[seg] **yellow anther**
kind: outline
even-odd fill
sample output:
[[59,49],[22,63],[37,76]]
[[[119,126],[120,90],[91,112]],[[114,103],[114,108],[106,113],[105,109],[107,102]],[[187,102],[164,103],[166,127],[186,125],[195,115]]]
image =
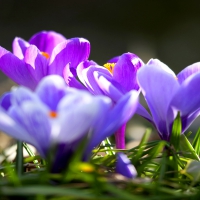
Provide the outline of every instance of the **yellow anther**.
[[53,111],[51,111],[50,110],[49,115],[51,118],[56,118],[57,116],[57,112]]
[[47,59],[51,58],[50,57],[50,55],[49,54],[45,52],[41,52],[42,55]]
[[113,74],[114,67],[116,63],[107,63],[103,65],[106,69],[107,69]]

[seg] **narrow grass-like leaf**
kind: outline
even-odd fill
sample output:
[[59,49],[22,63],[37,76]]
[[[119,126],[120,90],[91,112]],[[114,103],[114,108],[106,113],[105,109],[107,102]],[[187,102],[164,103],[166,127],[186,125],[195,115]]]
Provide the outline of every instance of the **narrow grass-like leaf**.
[[184,157],[194,159],[194,160],[198,160],[198,161],[200,160],[199,157],[193,147],[189,141],[185,136],[184,134],[181,134],[180,139],[179,148],[181,152]]
[[178,112],[177,116],[174,121],[173,123],[172,130],[170,138],[170,142],[174,147],[177,151],[178,150],[179,144],[180,138],[179,140],[182,130],[182,125],[181,121],[180,112]]
[[133,160],[132,158],[132,163],[135,164],[137,163],[142,154],[145,147],[145,145],[147,142],[149,138],[151,133],[151,129],[147,129],[141,140],[140,144],[138,146],[138,150],[136,154],[135,153]]
[[192,145],[197,155],[200,155],[200,127],[195,135],[194,139],[193,140]]

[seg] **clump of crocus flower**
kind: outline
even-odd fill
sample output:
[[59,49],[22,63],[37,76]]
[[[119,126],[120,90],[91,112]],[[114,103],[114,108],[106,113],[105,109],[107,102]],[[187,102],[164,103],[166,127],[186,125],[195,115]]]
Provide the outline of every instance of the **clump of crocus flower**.
[[107,137],[111,135],[123,124],[128,121],[135,111],[137,106],[138,94],[134,92],[128,92],[114,107],[112,102],[108,97],[102,96],[93,96],[88,92],[67,87],[63,78],[57,75],[52,75],[43,78],[37,87],[34,92],[27,88],[22,86],[6,94],[1,98],[0,117],[0,130],[19,140],[29,143],[36,147],[36,148],[42,157],[46,158],[53,147],[57,146],[52,169],[57,172],[60,168],[61,170],[68,163],[71,156],[76,149],[82,138],[87,136],[87,145],[83,156],[86,158],[91,152],[92,149]]
[[63,70],[69,62],[71,67],[76,68],[80,62],[87,60],[89,56],[90,52],[90,45],[89,41],[83,38],[77,38],[67,39],[60,34],[53,31],[42,31],[32,36],[28,42],[18,37],[14,39],[13,44],[13,54],[2,47],[0,47],[0,70],[4,73],[11,79],[18,84],[34,89],[43,77],[51,74],[55,74],[63,76]]
[[169,67],[160,61],[156,59],[152,59],[138,71],[138,82],[151,112],[152,116],[152,122],[155,126],[161,138],[161,139],[169,141],[172,129],[172,125],[179,111],[182,123],[182,131],[183,133],[196,118],[199,114],[200,104],[200,93],[196,91],[200,84],[200,63],[195,63],[187,67],[180,72],[176,75]]
[[[64,71],[64,77],[66,82],[69,86],[81,89],[86,89],[95,95],[104,95],[110,97],[115,104],[123,96],[128,92],[133,90],[139,93],[140,89],[137,80],[137,72],[144,64],[142,60],[136,55],[132,53],[125,53],[120,56],[114,58],[110,60],[103,66],[98,65],[93,61],[84,61],[79,64],[76,70],[76,74],[83,85],[80,85],[76,78],[70,69],[70,66],[66,67]],[[126,123],[119,128],[115,134],[116,144],[117,149],[125,149],[125,139]],[[136,112],[146,118],[150,120],[151,117],[141,104],[138,104],[137,110]]]

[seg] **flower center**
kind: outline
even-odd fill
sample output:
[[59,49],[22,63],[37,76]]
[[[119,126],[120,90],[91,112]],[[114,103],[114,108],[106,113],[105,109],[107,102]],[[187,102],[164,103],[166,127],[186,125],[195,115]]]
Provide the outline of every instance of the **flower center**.
[[45,52],[41,52],[42,55],[47,59],[51,58],[50,57],[50,55],[49,54]]
[[112,75],[113,73],[114,67],[116,63],[107,63],[103,65],[103,66],[111,72]]
[[58,114],[56,114],[58,113],[54,111],[50,111],[49,114],[50,117],[52,118],[56,118]]

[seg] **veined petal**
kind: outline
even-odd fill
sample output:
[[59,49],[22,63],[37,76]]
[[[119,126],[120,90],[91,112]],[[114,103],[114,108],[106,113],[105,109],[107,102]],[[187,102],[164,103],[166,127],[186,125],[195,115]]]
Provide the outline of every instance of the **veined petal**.
[[35,80],[29,70],[30,70],[30,68],[25,62],[21,60],[10,52],[5,49],[1,47],[0,48],[0,70],[11,79],[18,84],[26,86],[32,89],[34,88],[37,83],[36,84]]
[[39,100],[35,94],[29,89],[25,87],[22,86],[17,88],[13,91],[12,92],[11,97],[10,102],[11,100],[12,105],[16,105],[20,106],[24,101],[33,101],[37,103],[38,101],[39,103]]
[[190,76],[196,73],[200,72],[200,62],[196,62],[198,63],[195,63],[187,67],[180,72],[177,76],[179,83],[182,84],[182,82]]
[[41,79],[42,78],[47,75],[47,66],[48,62],[47,58],[43,56],[36,46],[32,45],[30,45],[25,52],[24,60],[27,65],[29,66],[28,68],[31,75],[35,80],[37,82],[39,82]]
[[42,31],[35,34],[30,38],[29,43],[35,45],[40,51],[48,53],[50,56],[55,46],[60,43],[66,40],[66,38],[62,35],[53,31]]
[[179,83],[173,75],[173,74],[169,73],[168,70],[162,70],[164,69],[154,65],[146,65],[141,68],[138,72],[138,82],[142,90],[142,92],[146,100],[152,114],[152,116],[162,139],[168,139],[170,129],[169,131],[168,123],[172,122],[174,118],[170,119],[169,119],[167,114],[168,108],[169,105],[172,98],[177,91],[179,87]]
[[95,65],[91,65],[90,67],[82,69],[84,67],[81,65],[79,65],[77,69],[77,74],[82,83],[85,85],[92,94],[100,95],[102,94],[103,96],[103,93],[100,88],[94,76],[94,74],[97,70],[97,72],[101,72],[108,75],[109,76],[111,76],[108,70],[103,67]]
[[133,89],[138,90],[139,88],[136,77],[137,73],[137,71],[140,67],[144,65],[144,64],[140,58],[134,54],[130,53],[126,53],[119,57],[119,59],[114,68],[113,75],[113,79],[121,84],[126,90],[127,91],[129,91]]
[[0,109],[0,130],[4,132],[12,137],[13,137],[19,140],[27,142],[34,145],[36,144],[33,138],[29,135],[27,131],[14,120],[1,108]]
[[[200,107],[200,93],[196,91],[200,84],[200,73],[196,73],[196,74],[191,75],[183,82],[171,101],[170,105],[172,110],[180,111],[181,115],[181,116],[184,120],[184,117],[186,122],[184,125],[186,127],[182,127],[185,129],[191,124],[192,120],[193,120],[198,116]],[[186,120],[188,117],[188,121]]]
[[66,82],[68,86],[73,87],[78,89],[87,90],[86,87],[85,87],[75,78],[73,74],[70,70],[70,64],[67,64],[64,69],[63,71],[63,75]]
[[61,76],[63,76],[63,70],[65,66],[69,63],[71,63],[70,67],[74,68],[78,68],[77,67],[79,63],[88,59],[90,52],[90,44],[88,40],[81,38],[73,38],[58,44],[54,49],[51,56],[50,60],[48,73],[51,74],[57,74]]
[[137,176],[137,172],[135,168],[131,163],[127,156],[125,154],[121,153],[117,153],[116,171],[118,173],[128,178],[135,178]]
[[48,106],[52,111],[56,111],[57,110],[57,106],[60,100],[63,98],[66,93],[66,88],[67,86],[63,78],[57,75],[51,75],[42,79],[35,91],[38,96],[39,96],[40,100]]
[[[93,129],[98,118],[102,117],[103,116],[99,116],[99,113],[100,109],[104,109],[104,107],[103,103],[110,106],[110,102],[111,103],[109,99],[104,97],[98,97],[94,98],[93,96],[89,95],[86,96],[87,100],[85,99],[75,104],[72,103],[68,109],[60,109],[57,123],[56,127],[53,130],[53,137],[58,139],[59,139],[59,142],[71,143],[79,139]],[[60,127],[58,127],[58,124],[60,124]]]
[[9,115],[22,126],[35,141],[35,145],[30,141],[28,142],[34,145],[38,150],[42,156],[46,156],[46,154],[49,148],[51,143],[50,138],[51,126],[48,108],[44,105],[43,104],[30,101],[25,101],[20,105],[22,106],[12,106],[9,110]]
[[13,54],[18,57],[18,58],[22,60],[24,57],[24,56],[26,49],[31,45],[26,41],[21,38],[17,37],[14,39],[12,46],[13,48]]
[[109,97],[115,102],[116,102],[122,97],[125,92],[124,92],[122,87],[119,83],[114,80],[109,76],[105,75],[101,73],[97,73],[97,71],[95,71],[94,74],[95,79],[100,89],[102,90],[103,94]]
[[127,93],[116,103],[116,104],[112,110],[108,113],[103,126],[96,128],[94,133],[87,147],[87,149],[86,154],[87,154],[96,146],[100,143],[107,137],[111,136],[113,134],[123,125],[132,117],[135,112],[137,108],[138,102],[138,95],[139,93],[135,91],[131,91]]
[[87,81],[87,76],[86,78],[83,74],[84,69],[89,68],[89,67],[94,65],[98,67],[98,65],[93,61],[92,61],[87,60],[82,62],[77,66],[76,73],[77,71],[77,75],[80,81],[86,86],[86,83],[85,78]]
[[157,59],[150,59],[146,65],[150,65],[157,66],[157,67],[162,69],[168,73],[174,75],[172,76],[176,77],[176,74],[165,64],[159,60]]

